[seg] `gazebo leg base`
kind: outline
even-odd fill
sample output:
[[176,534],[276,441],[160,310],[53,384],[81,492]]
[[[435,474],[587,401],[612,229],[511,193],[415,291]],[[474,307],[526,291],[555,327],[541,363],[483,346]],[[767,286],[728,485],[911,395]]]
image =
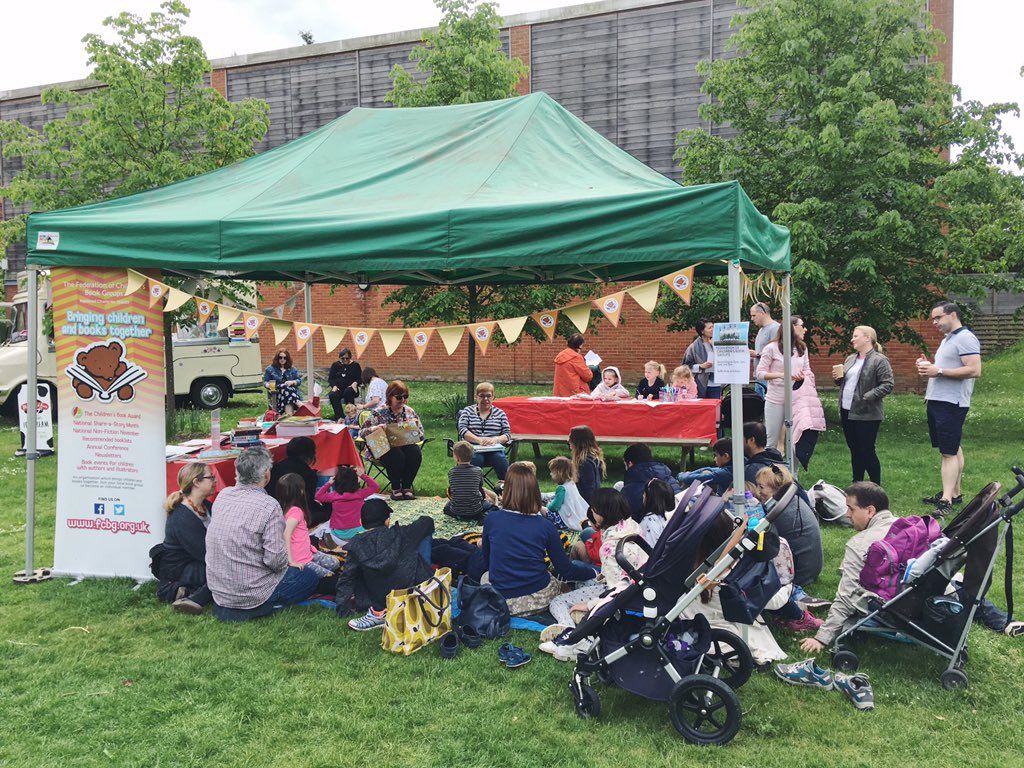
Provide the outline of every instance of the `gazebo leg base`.
[[13,578],[14,583],[23,584],[29,584],[38,583],[52,579],[51,570],[47,568],[39,568],[27,574],[24,570],[16,572]]

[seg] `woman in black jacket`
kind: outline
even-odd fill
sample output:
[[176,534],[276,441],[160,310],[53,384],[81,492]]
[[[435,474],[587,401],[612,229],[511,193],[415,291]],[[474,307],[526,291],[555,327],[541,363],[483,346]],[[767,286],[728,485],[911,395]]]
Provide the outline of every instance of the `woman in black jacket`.
[[208,465],[202,462],[185,465],[178,474],[179,491],[172,493],[164,503],[168,515],[159,570],[160,584],[156,595],[164,602],[171,602],[176,611],[191,614],[201,614],[204,606],[212,602],[212,594],[207,586],[205,557],[206,551],[205,538],[210,519],[210,505],[207,498],[215,492],[216,478]]
[[840,413],[843,432],[851,454],[852,476],[854,482],[864,480],[865,472],[873,483],[880,484],[881,476],[880,461],[874,448],[883,416],[883,398],[894,390],[894,376],[890,363],[883,353],[874,329],[868,326],[857,326],[853,331],[851,343],[855,351],[840,365],[833,366],[833,375],[840,388]]

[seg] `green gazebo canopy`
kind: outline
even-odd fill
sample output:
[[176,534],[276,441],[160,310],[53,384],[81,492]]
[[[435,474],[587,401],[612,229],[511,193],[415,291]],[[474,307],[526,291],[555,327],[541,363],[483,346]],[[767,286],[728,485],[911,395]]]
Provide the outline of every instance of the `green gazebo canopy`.
[[542,92],[509,100],[456,106],[407,109],[356,109],[306,136],[226,168],[157,189],[96,204],[31,215],[28,222],[28,263],[38,266],[94,266],[152,268],[179,274],[215,273],[253,280],[286,278],[314,282],[364,282],[402,284],[453,283],[578,282],[650,279],[699,262],[701,272],[723,272],[726,260],[748,269],[790,271],[790,235],[759,213],[737,183],[682,187],[619,149]]

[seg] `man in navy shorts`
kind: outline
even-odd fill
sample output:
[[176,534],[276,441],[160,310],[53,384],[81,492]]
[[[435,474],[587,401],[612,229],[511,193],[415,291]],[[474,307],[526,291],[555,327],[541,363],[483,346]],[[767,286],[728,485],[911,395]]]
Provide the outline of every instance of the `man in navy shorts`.
[[923,498],[924,503],[935,504],[935,515],[940,517],[951,513],[953,504],[962,502],[960,485],[964,464],[964,456],[961,445],[962,429],[969,410],[975,380],[981,376],[981,352],[979,339],[960,322],[960,308],[953,302],[940,302],[931,309],[931,322],[945,336],[936,351],[934,364],[922,355],[917,362],[919,376],[927,380],[926,398],[929,432],[932,445],[941,453],[941,472],[942,490],[933,496]]

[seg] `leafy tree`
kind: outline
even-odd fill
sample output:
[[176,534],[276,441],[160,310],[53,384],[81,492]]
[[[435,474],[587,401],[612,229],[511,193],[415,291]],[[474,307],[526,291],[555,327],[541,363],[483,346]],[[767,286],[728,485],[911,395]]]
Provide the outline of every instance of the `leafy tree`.
[[[518,59],[509,59],[501,48],[500,28],[502,21],[494,4],[486,2],[477,5],[475,0],[434,0],[443,15],[437,30],[423,33],[423,44],[414,48],[409,58],[416,63],[416,71],[427,76],[421,83],[401,65],[395,65],[391,72],[393,87],[384,99],[398,107],[436,106],[504,99],[517,95],[516,85],[527,73],[527,67]],[[456,324],[518,316],[571,303],[581,293],[576,289],[561,285],[525,286],[460,285],[437,287],[407,287],[390,294],[384,304],[397,305],[390,318],[410,326],[434,323]],[[475,342],[469,341],[467,355],[467,402],[472,402],[475,380]],[[528,322],[525,331],[543,339],[543,331]],[[571,334],[569,321],[559,317],[559,331]]]
[[[906,322],[921,315],[958,270],[992,265],[995,253],[1014,240],[1007,219],[996,224],[995,210],[1013,200],[1020,212],[1020,184],[992,164],[1005,161],[1019,167],[1020,159],[999,129],[999,116],[1016,105],[954,105],[955,87],[941,79],[941,65],[933,60],[942,38],[917,0],[753,0],[751,12],[736,17],[730,45],[740,56],[698,64],[710,102],[701,106],[701,117],[725,130],[682,130],[676,153],[686,184],[738,179],[760,209],[792,230],[794,306],[819,329],[819,341],[844,343],[855,324],[870,324],[883,336],[921,342]],[[964,152],[953,162],[940,149],[962,144]],[[671,317],[681,314],[677,306],[664,308]]]
[[311,45],[315,43],[314,34],[309,30],[299,30],[298,34],[304,45]]
[[528,67],[520,60],[507,57],[501,47],[500,29],[502,21],[493,2],[484,2],[477,5],[476,0],[433,0],[443,14],[437,30],[423,32],[423,43],[412,50],[408,59],[415,62],[416,71],[427,76],[421,83],[401,65],[396,64],[390,74],[393,86],[384,99],[398,107],[433,106],[478,102],[502,99],[517,95],[516,88],[518,82],[528,74]]
[[[199,40],[181,33],[190,10],[179,0],[167,0],[146,19],[124,12],[103,22],[116,36],[111,43],[94,33],[83,37],[94,79],[104,85],[93,90],[78,92],[55,86],[42,92],[43,104],[67,105],[66,115],[35,130],[15,121],[0,121],[0,134],[5,158],[20,157],[23,166],[6,187],[0,187],[0,196],[36,212],[85,204],[138,192],[210,171],[254,154],[254,144],[262,139],[269,125],[269,106],[256,98],[233,104],[203,82],[212,69]],[[182,284],[189,292],[237,297],[251,293],[224,280]],[[6,246],[25,237],[26,212],[0,223],[0,244]],[[167,366],[169,406],[173,410],[173,366]],[[167,353],[170,360],[170,317],[165,315]]]

